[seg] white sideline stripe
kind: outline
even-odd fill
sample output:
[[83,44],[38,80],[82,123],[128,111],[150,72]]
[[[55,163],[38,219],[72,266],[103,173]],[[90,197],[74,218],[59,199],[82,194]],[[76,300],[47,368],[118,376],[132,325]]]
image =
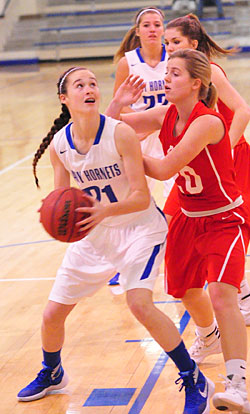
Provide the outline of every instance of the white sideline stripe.
[[[14,282],[31,281],[44,281],[55,280],[55,277],[50,277],[52,278],[26,278],[14,279],[16,278],[10,279],[0,279],[0,282]],[[160,278],[161,277],[165,275],[162,273],[159,274]],[[249,273],[250,271],[250,270],[245,270],[245,273]]]
[[15,278],[11,279],[0,279],[0,282],[14,282],[31,281],[42,281],[55,280],[55,277],[51,278],[27,278],[13,279]]
[[[15,278],[11,279],[0,279],[0,282],[14,282],[19,281],[17,282],[24,281],[42,281],[55,280],[55,277],[51,278],[25,278],[13,279]],[[158,275],[160,276],[158,277],[161,277],[165,275],[162,273]]]
[[33,153],[29,155],[16,162],[1,170],[0,171],[0,175],[4,174],[5,173],[19,165],[29,159],[33,157],[34,155]]

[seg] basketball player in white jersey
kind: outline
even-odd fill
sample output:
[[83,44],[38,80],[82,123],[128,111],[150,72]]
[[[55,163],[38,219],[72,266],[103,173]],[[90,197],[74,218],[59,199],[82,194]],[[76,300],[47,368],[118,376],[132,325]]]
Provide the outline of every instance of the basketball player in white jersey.
[[90,208],[79,208],[79,211],[88,211],[92,216],[78,223],[79,227],[83,224],[85,230],[90,229],[89,234],[80,241],[70,244],[58,272],[44,313],[42,327],[43,366],[36,379],[18,393],[18,401],[31,401],[44,397],[48,391],[65,387],[68,381],[67,375],[61,364],[61,351],[64,340],[64,326],[66,318],[80,299],[92,295],[105,284],[113,273],[118,270],[120,274],[120,282],[126,293],[126,297],[129,308],[139,322],[145,326],[152,336],[175,363],[179,371],[186,393],[184,414],[209,413],[209,401],[214,389],[214,384],[204,376],[189,355],[174,323],[153,304],[152,293],[159,266],[164,259],[167,228],[165,217],[155,204],[150,194],[144,173],[140,144],[132,128],[120,121],[110,118],[99,113],[100,94],[95,75],[85,68],[73,67],[64,73],[58,83],[58,92],[62,106],[62,112],[43,141],[34,157],[33,166],[37,185],[36,164],[50,143],[51,160],[54,171],[55,188],[68,187],[72,176],[78,186],[92,196],[95,205]]
[[[161,43],[164,32],[164,15],[162,11],[155,7],[145,7],[138,11],[135,17],[135,23],[127,33],[114,57],[114,61],[117,65],[114,89],[114,93],[129,75],[137,75],[145,81],[145,87],[139,99],[129,107],[124,107],[122,112],[138,112],[145,111],[156,106],[166,105],[167,101],[165,97],[165,82],[164,80],[168,55],[167,56],[165,45]],[[144,134],[137,134],[141,142],[142,153],[158,158],[162,158],[164,156],[161,144],[158,138],[159,130]],[[172,178],[164,182],[164,196],[167,197],[173,187],[174,179]],[[119,284],[119,275],[117,274],[110,280],[109,285],[114,285]],[[148,185],[152,192],[155,183],[154,179],[147,177]],[[123,293],[121,288],[111,287],[112,293]]]
[[[115,77],[114,94],[125,79],[130,75],[140,76],[145,82],[145,87],[138,101],[128,107],[123,108],[122,112],[137,112],[144,111],[156,106],[166,105],[167,101],[165,97],[165,83],[164,79],[168,57],[165,46],[162,42],[162,38],[164,33],[164,15],[162,11],[155,7],[145,7],[138,11],[135,17],[135,23],[125,36],[114,58],[114,62],[118,63]],[[150,155],[161,159],[164,155],[158,138],[159,130],[151,133],[137,135],[141,141],[142,153]],[[175,180],[171,179],[164,183],[164,194],[167,198]],[[148,183],[151,191],[155,181],[148,178]]]

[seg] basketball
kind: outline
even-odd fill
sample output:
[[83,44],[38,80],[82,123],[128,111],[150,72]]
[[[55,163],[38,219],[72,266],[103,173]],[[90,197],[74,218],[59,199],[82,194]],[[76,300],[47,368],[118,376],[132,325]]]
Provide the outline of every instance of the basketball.
[[74,224],[90,216],[90,214],[82,213],[75,211],[77,207],[91,207],[92,203],[87,197],[85,193],[79,189],[72,187],[67,188],[60,188],[53,191],[42,201],[42,205],[40,211],[40,221],[47,232],[54,238],[63,242],[71,243],[79,240],[86,236],[90,230],[84,231],[79,231],[79,228]]

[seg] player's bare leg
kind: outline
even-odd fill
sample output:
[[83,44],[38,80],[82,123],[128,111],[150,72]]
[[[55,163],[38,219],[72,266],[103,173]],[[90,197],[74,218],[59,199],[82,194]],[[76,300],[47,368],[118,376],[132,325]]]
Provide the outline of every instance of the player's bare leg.
[[184,305],[196,324],[196,338],[193,344],[189,349],[190,356],[198,364],[202,362],[208,355],[221,353],[220,334],[217,325],[217,323],[214,318],[214,312],[210,298],[205,290],[200,288],[194,288],[187,291],[182,299]]
[[213,382],[204,376],[199,369],[188,353],[177,329],[172,320],[162,312],[154,305],[151,291],[147,289],[132,289],[127,292],[127,302],[130,309],[134,315],[147,329],[154,338],[173,361],[179,370],[179,377],[175,383],[182,382],[180,389],[185,388],[185,405],[184,410],[185,414],[201,413],[206,414],[210,412],[209,407],[209,401],[214,392],[214,386]]
[[64,325],[67,317],[75,305],[66,305],[51,301],[49,301],[44,311],[42,326],[42,338],[43,356],[44,360],[42,363],[43,367],[34,380],[19,392],[17,397],[19,401],[31,401],[42,398],[50,391],[64,388],[68,382],[68,377],[61,364],[61,351],[64,341],[64,336],[65,332]]

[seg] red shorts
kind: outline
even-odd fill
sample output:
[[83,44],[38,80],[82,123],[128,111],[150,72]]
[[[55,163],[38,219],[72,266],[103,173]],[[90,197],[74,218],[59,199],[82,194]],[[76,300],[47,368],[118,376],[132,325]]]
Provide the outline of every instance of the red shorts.
[[172,188],[167,198],[164,206],[163,211],[166,215],[174,216],[179,210],[180,212],[180,207],[178,193],[178,188],[176,183],[175,183]]
[[245,267],[245,257],[250,235],[250,224],[248,220],[243,224],[244,218],[250,216],[246,206],[243,205],[233,210],[211,216],[190,218],[184,215],[181,211],[177,212],[171,221],[167,238],[167,246],[165,258],[165,292],[177,298],[182,298],[187,290],[191,288],[202,288],[206,282],[223,282],[234,286],[239,289],[242,278],[243,279]]
[[[243,141],[233,149],[233,156],[234,164],[236,175],[236,183],[242,194],[244,200],[248,206],[250,211],[250,146],[247,141]],[[178,195],[178,187],[175,183],[167,199],[163,210],[165,214],[173,216],[180,210],[180,207]]]
[[240,144],[235,146],[233,150],[233,155],[234,165],[236,173],[236,183],[242,193],[244,200],[250,210],[250,145],[245,140]]

